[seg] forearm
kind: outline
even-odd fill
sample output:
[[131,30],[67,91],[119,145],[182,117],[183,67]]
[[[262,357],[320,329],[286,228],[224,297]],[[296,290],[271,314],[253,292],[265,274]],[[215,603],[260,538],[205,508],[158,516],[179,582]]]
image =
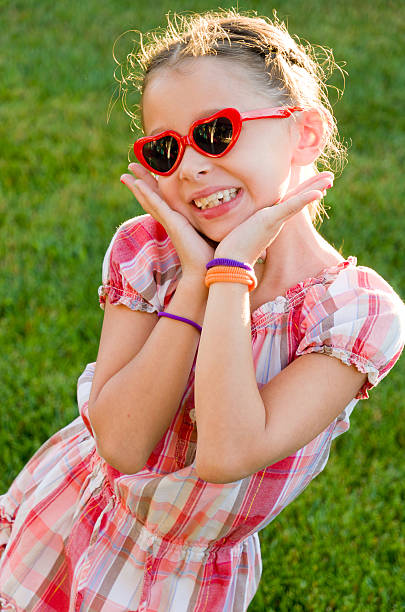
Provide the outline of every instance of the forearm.
[[[178,408],[188,380],[200,337],[198,330],[188,324],[161,316],[143,347],[131,361],[107,381],[99,393],[90,413],[93,427],[96,433],[99,452],[114,467],[124,473],[134,473],[142,469],[153,449],[166,431]],[[207,295],[202,278],[192,281],[181,279],[167,311],[174,314],[188,318],[202,325]]]
[[208,480],[214,479],[218,448],[226,461],[223,471],[238,473],[238,464],[251,446],[259,432],[265,429],[265,409],[257,385],[252,352],[249,293],[246,286],[238,283],[222,283],[218,282],[211,285],[209,293],[196,365],[195,391],[196,415],[198,428],[197,469],[202,476]]

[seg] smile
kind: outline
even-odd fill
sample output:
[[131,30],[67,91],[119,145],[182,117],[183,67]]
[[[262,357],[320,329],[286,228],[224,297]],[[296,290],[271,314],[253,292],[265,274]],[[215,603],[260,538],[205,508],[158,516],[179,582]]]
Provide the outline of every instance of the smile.
[[199,208],[203,210],[209,208],[213,208],[221,205],[230,201],[234,199],[240,190],[239,188],[230,188],[214,193],[207,197],[193,200],[193,203]]
[[[231,188],[214,194],[210,194],[210,198],[214,195],[216,196],[226,191],[231,192],[230,197],[228,201],[221,197],[217,198],[218,203],[215,202],[205,208],[199,208],[196,204],[194,210],[197,216],[209,220],[221,217],[233,213],[233,211],[237,210],[239,205],[243,200],[244,190],[241,188]],[[197,200],[201,200],[204,198],[200,198]]]

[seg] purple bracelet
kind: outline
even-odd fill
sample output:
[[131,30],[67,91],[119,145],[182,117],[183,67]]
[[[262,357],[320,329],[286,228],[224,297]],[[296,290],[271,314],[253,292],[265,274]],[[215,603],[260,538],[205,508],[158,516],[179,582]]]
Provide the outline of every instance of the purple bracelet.
[[251,271],[255,270],[248,264],[243,263],[236,260],[225,258],[216,258],[209,261],[206,265],[207,270],[215,266],[223,265],[228,266],[235,267],[239,267]]
[[158,313],[158,317],[164,316],[177,320],[187,323],[193,326],[201,333],[202,331],[202,327],[193,321],[189,319],[182,317],[166,312],[163,311]]

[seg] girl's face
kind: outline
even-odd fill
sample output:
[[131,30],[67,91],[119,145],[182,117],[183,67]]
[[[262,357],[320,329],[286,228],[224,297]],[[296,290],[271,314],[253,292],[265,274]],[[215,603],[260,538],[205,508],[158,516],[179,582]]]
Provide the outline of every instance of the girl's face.
[[[182,161],[174,173],[168,176],[158,176],[158,183],[162,195],[171,208],[183,214],[197,230],[218,243],[233,229],[261,208],[272,205],[282,198],[293,181],[295,168],[292,162],[294,147],[298,140],[298,132],[293,116],[286,119],[262,119],[244,122],[238,141],[230,152],[219,158],[208,158],[187,145]],[[177,68],[160,68],[151,78],[146,88],[143,99],[143,116],[146,135],[171,129],[185,136],[194,121],[207,117],[224,108],[233,107],[241,112],[263,108],[279,106],[276,99],[256,91],[253,79],[247,76],[245,67],[226,60],[208,56],[184,61]],[[225,196],[231,198],[228,203],[216,208],[201,210],[192,201],[226,190],[231,191]]]

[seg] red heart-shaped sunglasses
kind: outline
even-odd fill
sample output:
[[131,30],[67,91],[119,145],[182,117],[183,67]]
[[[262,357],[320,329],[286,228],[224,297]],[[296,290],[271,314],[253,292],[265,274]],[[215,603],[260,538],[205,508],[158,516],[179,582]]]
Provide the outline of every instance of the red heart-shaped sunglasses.
[[244,112],[240,113],[236,108],[226,108],[208,117],[194,122],[191,126],[187,135],[183,136],[172,130],[167,130],[156,135],[139,138],[134,144],[134,151],[137,158],[144,167],[155,174],[167,176],[173,173],[181,162],[186,146],[190,145],[198,152],[209,157],[221,157],[230,151],[237,141],[244,121],[259,119],[280,118],[287,118],[294,112],[304,110],[299,107],[277,107]]

